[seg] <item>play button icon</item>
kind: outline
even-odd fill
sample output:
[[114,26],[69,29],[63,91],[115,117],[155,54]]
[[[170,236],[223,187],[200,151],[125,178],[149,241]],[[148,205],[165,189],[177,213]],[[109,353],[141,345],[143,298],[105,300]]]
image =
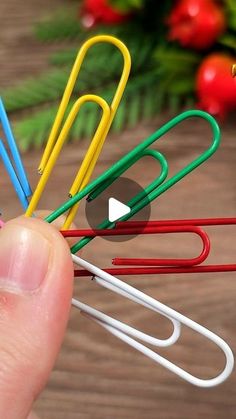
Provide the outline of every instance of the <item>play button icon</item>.
[[130,213],[131,209],[130,207],[126,205],[114,198],[109,198],[108,211],[108,218],[110,222],[112,222],[116,221],[120,218],[129,213]]
[[[97,196],[93,200],[89,199],[87,200],[85,209],[87,221],[91,229],[96,230],[106,220],[108,224],[113,223],[125,216],[129,219],[129,214],[135,205],[133,199],[138,196],[142,195],[142,199],[147,198],[145,191],[141,186],[131,179],[123,177],[120,177],[116,179]],[[144,220],[149,221],[151,209],[150,204],[147,199],[146,200],[147,204],[130,218],[133,220]],[[101,238],[108,241],[117,242],[122,242],[130,240],[134,238],[134,235],[116,235],[114,236],[105,236]],[[130,201],[132,205],[129,205]]]

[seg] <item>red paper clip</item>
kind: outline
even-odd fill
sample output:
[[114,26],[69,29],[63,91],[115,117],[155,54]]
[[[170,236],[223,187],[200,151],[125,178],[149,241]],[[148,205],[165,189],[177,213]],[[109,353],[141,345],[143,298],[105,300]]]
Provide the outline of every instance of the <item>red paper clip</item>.
[[[175,220],[153,221],[148,222],[142,221],[136,221],[118,222],[116,228],[121,230],[129,228],[133,229],[142,228],[145,224],[149,228],[153,227],[170,226],[208,226],[231,225],[236,225],[236,218],[211,218],[209,219],[195,219]],[[192,273],[215,272],[236,271],[236,264],[226,264],[208,265],[194,266],[184,267],[179,265],[173,268],[171,267],[158,267],[158,263],[156,263],[155,268],[137,268],[134,274],[152,274],[157,273],[161,274],[180,273]],[[121,258],[116,258],[112,260],[114,265],[149,265],[149,266],[153,265],[153,259]],[[118,270],[116,272],[117,275],[122,273]],[[131,272],[127,273],[131,275]]]
[[[210,242],[208,236],[200,227],[196,226],[171,226],[163,225],[165,226],[137,227],[135,226],[127,228],[123,228],[90,230],[91,229],[83,230],[75,230],[61,231],[64,237],[103,236],[126,235],[149,234],[157,234],[180,233],[190,233],[197,234],[201,238],[203,246],[202,250],[199,256],[190,259],[182,258],[147,259],[148,263],[145,263],[146,259],[142,259],[142,265],[147,264],[147,265],[164,266],[179,266],[184,267],[197,265],[203,262],[207,257],[209,253],[210,249]],[[83,276],[87,275],[86,271],[75,271],[75,276]],[[123,268],[124,272],[122,273],[126,275],[127,269]]]
[[[107,231],[99,235],[105,235],[122,234],[121,230],[132,234],[137,234],[139,228],[141,234],[145,229],[147,235],[152,227],[182,227],[193,226],[197,227],[202,226],[211,226],[236,225],[236,218],[213,218],[207,219],[194,219],[174,220],[152,221],[148,222],[144,221],[134,221],[118,222],[115,229]],[[197,273],[223,272],[236,271],[236,263],[232,264],[222,264],[200,265],[185,266],[187,265],[169,266],[164,265],[150,266],[124,267],[120,268],[116,267],[113,268],[103,269],[107,272],[113,275],[136,275],[159,274]],[[75,270],[75,277],[88,276],[88,272],[81,270]],[[113,264],[127,263],[127,258],[113,258]],[[93,233],[89,230],[93,236],[102,231],[102,230],[93,231]],[[73,233],[69,235],[73,237]],[[202,229],[201,231],[206,234]]]

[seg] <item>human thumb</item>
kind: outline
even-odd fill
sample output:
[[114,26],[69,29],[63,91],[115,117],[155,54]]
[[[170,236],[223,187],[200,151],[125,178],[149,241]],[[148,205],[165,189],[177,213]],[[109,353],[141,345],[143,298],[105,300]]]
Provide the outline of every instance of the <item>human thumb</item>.
[[69,314],[72,293],[73,273],[73,266],[68,245],[56,228],[38,219],[22,217],[7,222],[0,231],[0,418],[9,419],[25,419],[31,410],[33,402],[47,382],[48,377],[53,366],[63,338]]

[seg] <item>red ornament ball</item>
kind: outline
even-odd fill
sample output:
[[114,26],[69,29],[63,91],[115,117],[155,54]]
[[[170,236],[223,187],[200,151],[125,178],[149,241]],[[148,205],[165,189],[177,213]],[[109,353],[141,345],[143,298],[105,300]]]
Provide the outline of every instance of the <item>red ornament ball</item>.
[[203,50],[212,46],[220,35],[224,32],[226,25],[226,21],[224,13],[221,7],[213,0],[179,0],[173,9],[167,21],[169,28],[169,34],[168,36],[169,40],[174,40],[179,42],[182,47],[189,47],[198,50]]
[[125,21],[130,17],[130,13],[123,13],[109,4],[109,0],[84,0],[81,13],[82,18],[82,22],[85,27],[89,28],[93,26],[98,23],[112,24],[121,23]]
[[236,77],[233,77],[232,72],[233,65],[236,63],[236,58],[234,58],[224,54],[217,54],[215,53],[204,59],[198,70],[196,77],[196,92],[199,100],[198,107],[221,119],[224,118],[229,111],[236,108]]

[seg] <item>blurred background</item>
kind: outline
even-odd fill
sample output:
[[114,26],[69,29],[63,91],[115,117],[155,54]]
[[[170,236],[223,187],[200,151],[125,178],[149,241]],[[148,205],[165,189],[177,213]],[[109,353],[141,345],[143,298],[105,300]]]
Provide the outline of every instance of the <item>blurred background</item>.
[[[11,121],[33,189],[38,181],[37,167],[78,49],[88,37],[98,33],[113,34],[125,42],[132,55],[132,70],[126,90],[93,176],[99,174],[173,116],[185,109],[198,108],[206,110],[216,117],[222,129],[222,140],[220,148],[212,158],[153,203],[151,209],[151,220],[208,217],[234,217],[236,207],[235,144],[236,79],[231,76],[231,67],[236,61],[236,5],[234,0],[183,0],[159,2],[151,0],[53,0],[49,2],[45,0],[9,0],[0,4],[0,58],[1,62],[0,79],[1,95]],[[198,389],[180,379],[127,346],[81,315],[73,308],[62,349],[48,385],[34,407],[42,419],[104,418],[193,419],[204,417],[212,419],[235,418],[236,399],[235,372],[222,386],[211,389]],[[235,273],[228,273],[125,277],[127,282],[207,327],[226,340],[235,352],[236,346]],[[171,235],[171,237],[140,236],[123,243],[116,243],[97,238],[83,250],[83,257],[101,267],[109,267],[114,256],[147,257],[192,257],[200,253],[200,242],[192,236]],[[40,202],[40,208],[54,209],[66,199],[69,188],[83,158],[100,116],[96,106],[90,104],[83,107],[71,130],[70,135]],[[75,295],[81,300],[148,333],[164,338],[171,332],[171,325],[166,319],[96,286],[91,280],[75,281]],[[69,108],[77,97],[86,92],[99,94],[110,102],[114,94],[122,69],[122,60],[116,49],[108,45],[98,45],[90,51],[82,68]],[[211,131],[204,121],[187,120],[159,141],[158,148],[168,159],[171,176],[203,152],[211,144]],[[187,329],[176,346],[158,352],[187,370],[204,378],[215,376],[223,366],[223,356],[215,346]],[[212,251],[207,263],[235,263],[236,227],[229,226],[206,229],[212,240]],[[0,207],[5,220],[19,215],[22,211],[4,168],[0,161]],[[156,163],[146,157],[127,172],[126,176],[145,187],[157,174]],[[83,202],[76,219],[77,226],[86,227],[85,207]]]

